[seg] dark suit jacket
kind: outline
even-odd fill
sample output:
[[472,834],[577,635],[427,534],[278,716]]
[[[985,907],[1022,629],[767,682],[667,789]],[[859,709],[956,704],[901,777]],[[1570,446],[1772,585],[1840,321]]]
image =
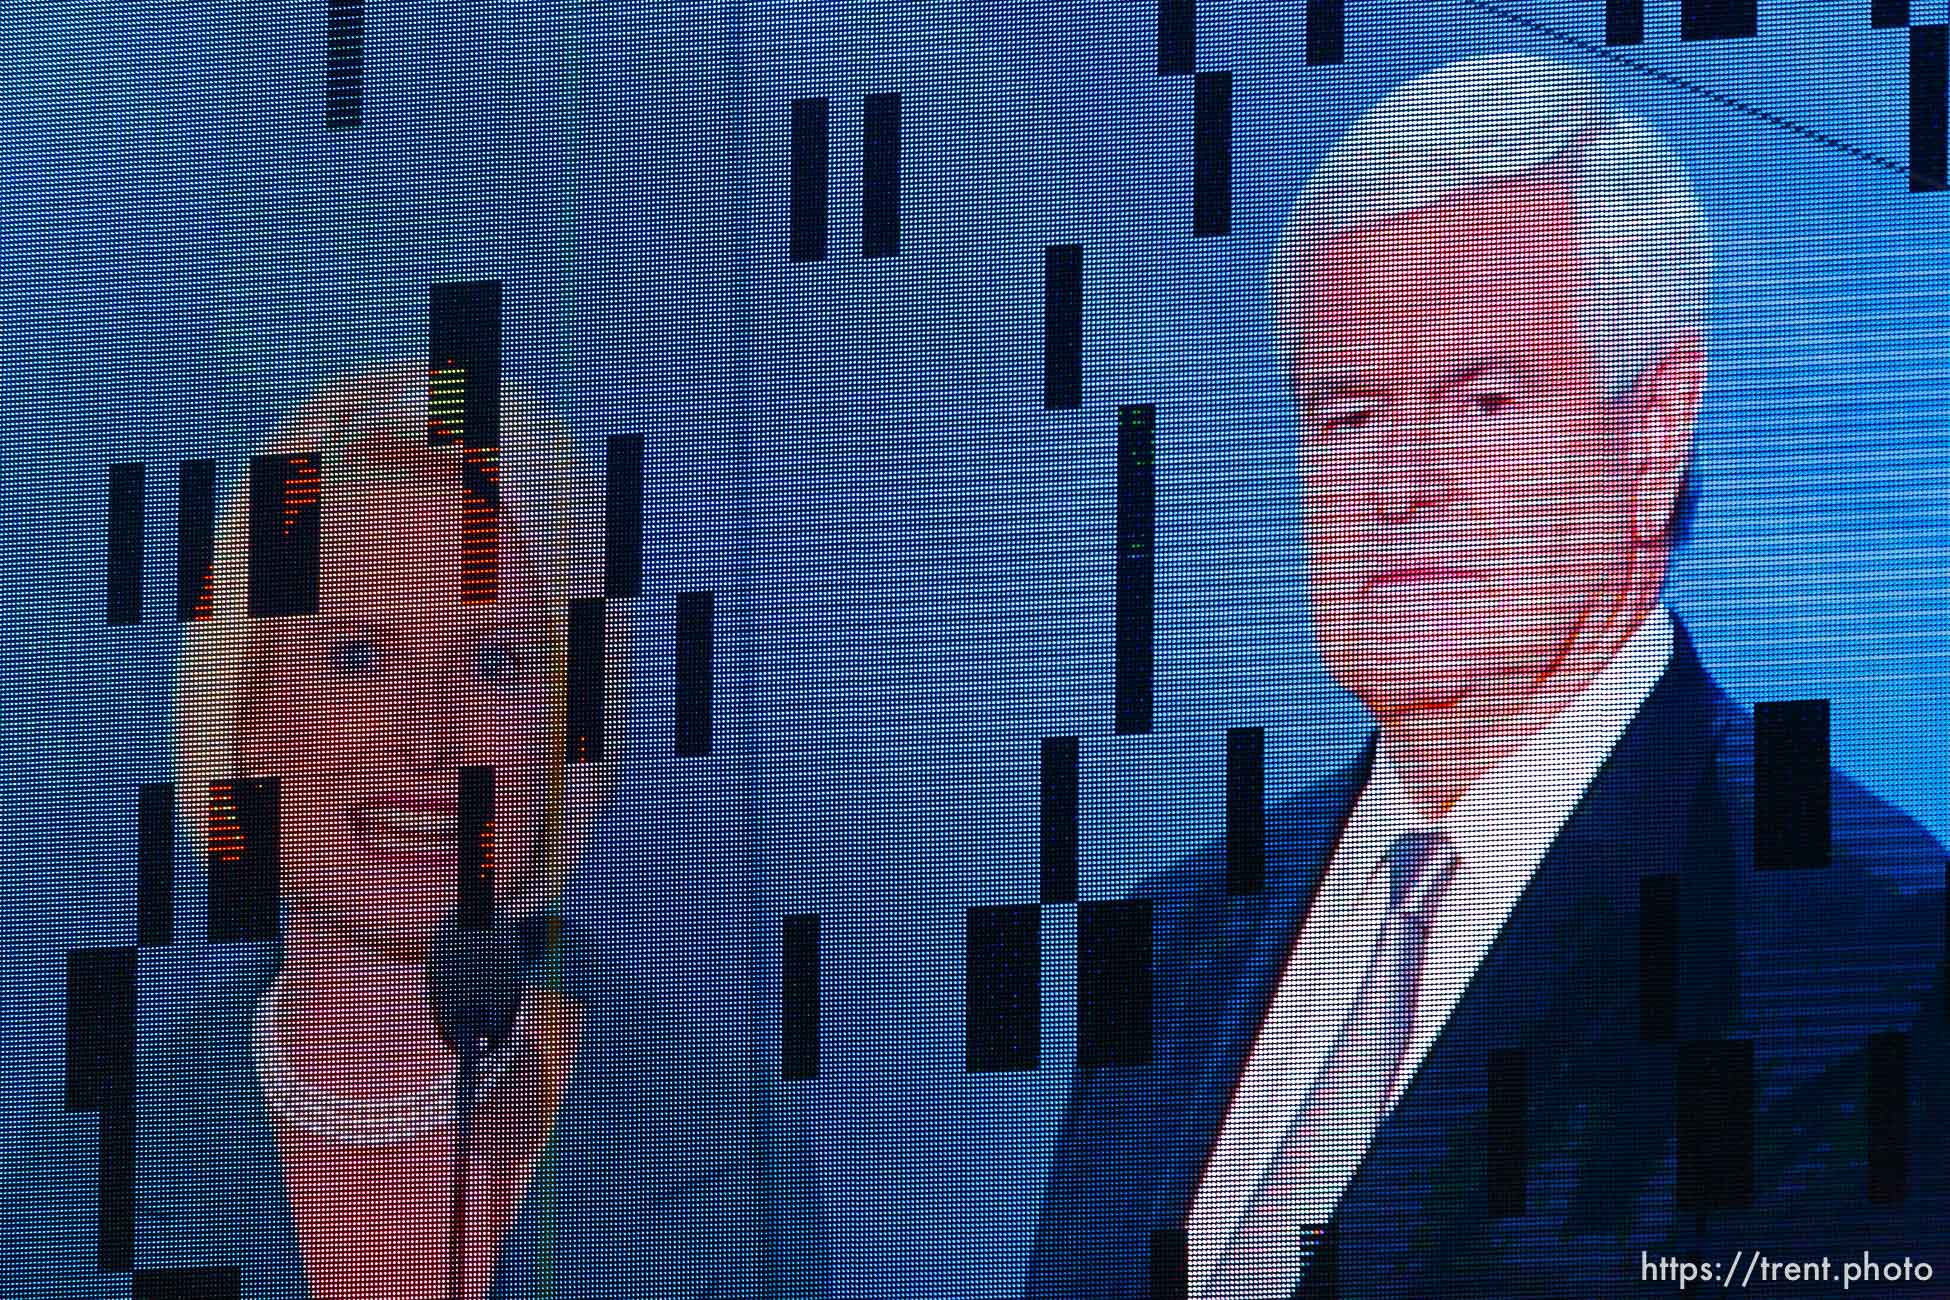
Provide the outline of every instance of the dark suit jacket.
[[[1643,1271],[1663,1254],[1727,1264],[1736,1248],[1793,1261],[1829,1255],[1836,1294],[1843,1260],[1906,1254],[1932,1263],[1939,1287],[1950,1280],[1950,1088],[1945,1041],[1943,850],[1919,826],[1838,774],[1831,779],[1833,863],[1817,870],[1756,870],[1753,861],[1753,723],[1704,673],[1682,626],[1671,662],[1540,864],[1470,985],[1345,1192],[1303,1294],[1582,1297],[1676,1291]],[[1373,756],[1373,741],[1356,763],[1269,811],[1264,891],[1228,898],[1222,844],[1140,886],[1135,896],[1153,900],[1154,1048],[1148,1065],[1078,1068],[1029,1267],[1031,1298],[1152,1296],[1153,1230],[1183,1229],[1195,1185],[1287,954]],[[1869,1034],[1906,1031],[1907,1164],[1902,1201],[1870,1203],[1865,1109]],[[1676,1001],[1671,1041],[1645,1041],[1641,1021],[1641,881],[1663,875],[1677,888]],[[1490,1053],[1522,1050],[1523,1212],[1492,1211],[1489,1166],[1509,1160],[1512,1132],[1488,1124]],[[1714,1056],[1752,1050],[1752,1188],[1742,1197],[1739,1083]],[[1702,1142],[1679,1151],[1681,1098]]]
[[[577,941],[535,976],[585,1006],[581,1038],[542,1164],[503,1242],[490,1295],[496,1300],[635,1300],[647,1296],[731,1300],[824,1294],[821,1244],[804,1164],[803,1135],[777,1086],[704,1047],[704,1035],[687,1031],[712,1013],[672,992],[651,998]],[[202,962],[241,959],[139,1048],[136,1063],[135,1268],[238,1267],[243,1300],[303,1300],[308,1291],[275,1140],[248,1051],[251,1009],[276,970],[276,948],[267,944]],[[57,1112],[38,1117],[7,1163],[0,1212],[0,1296],[128,1297],[131,1275],[97,1272],[97,1115]]]

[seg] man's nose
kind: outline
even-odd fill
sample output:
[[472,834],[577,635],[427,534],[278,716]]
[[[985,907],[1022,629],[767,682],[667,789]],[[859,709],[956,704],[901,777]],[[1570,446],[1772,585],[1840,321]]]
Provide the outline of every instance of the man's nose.
[[1408,407],[1388,421],[1374,449],[1376,459],[1371,468],[1372,500],[1377,511],[1386,518],[1407,518],[1442,504],[1454,490],[1454,477],[1444,431],[1436,417],[1425,408]]

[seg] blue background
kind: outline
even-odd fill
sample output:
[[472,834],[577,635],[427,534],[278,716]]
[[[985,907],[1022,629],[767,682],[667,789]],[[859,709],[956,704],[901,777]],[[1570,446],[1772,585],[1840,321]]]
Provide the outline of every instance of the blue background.
[[[1330,142],[1393,84],[1452,58],[1517,49],[1589,66],[1669,139],[1692,171],[1716,244],[1699,515],[1669,593],[1719,679],[1742,701],[1830,697],[1835,762],[1948,839],[1944,586],[1950,561],[1945,194],[1910,195],[1902,177],[1461,3],[1348,5],[1344,65],[1306,66],[1303,5],[1209,0],[1199,6],[1199,68],[1233,73],[1233,234],[1191,236],[1192,79],[1156,75],[1156,2],[1028,4],[371,4],[362,128],[324,130],[324,4],[10,6],[6,36],[0,372],[0,697],[5,698],[4,935],[24,958],[0,1005],[6,1120],[60,1106],[63,950],[134,940],[135,786],[170,777],[174,462],[216,455],[225,497],[255,445],[316,385],[353,367],[425,352],[427,284],[488,277],[505,283],[505,369],[563,411],[595,465],[608,434],[646,437],[645,566],[629,759],[568,900],[629,961],[693,978],[699,1017],[739,1018],[718,993],[745,987],[759,1034],[776,1033],[778,916],[822,915],[822,1073],[804,1084],[841,1295],[1004,1295],[1017,1291],[1073,1052],[1074,907],[1045,907],[1042,1066],[1014,1075],[962,1072],[962,921],[967,906],[1037,899],[1039,738],[1081,737],[1081,896],[1105,899],[1223,830],[1225,728],[1265,726],[1269,800],[1345,759],[1365,721],[1321,673],[1307,633],[1292,420],[1267,319],[1265,268],[1288,205]],[[1906,35],[1869,29],[1866,3],[1761,4],[1757,38],[1680,43],[1678,5],[1648,0],[1640,60],[1890,158],[1906,158]],[[1111,735],[1116,406],[1157,404],[1157,709],[1151,735]],[[718,593],[714,753],[673,756],[673,592]],[[149,463],[145,623],[112,629],[103,622],[107,464]],[[830,257],[786,260],[790,103],[831,97]],[[1042,409],[1043,248],[1084,245],[1083,406]],[[902,95],[901,253],[860,257],[861,97]],[[145,963],[144,1008],[204,969],[191,871],[175,954]],[[1601,5],[1532,4],[1523,12],[1594,47],[1603,39]]]

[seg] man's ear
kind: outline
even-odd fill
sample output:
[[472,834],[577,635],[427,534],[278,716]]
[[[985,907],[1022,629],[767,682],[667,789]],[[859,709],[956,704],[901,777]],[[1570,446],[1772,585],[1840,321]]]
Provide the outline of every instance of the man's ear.
[[1705,377],[1703,349],[1698,335],[1690,332],[1676,337],[1652,364],[1642,370],[1626,400],[1627,413],[1628,461],[1632,475],[1632,534],[1635,542],[1646,547],[1666,541],[1691,458],[1695,423]]

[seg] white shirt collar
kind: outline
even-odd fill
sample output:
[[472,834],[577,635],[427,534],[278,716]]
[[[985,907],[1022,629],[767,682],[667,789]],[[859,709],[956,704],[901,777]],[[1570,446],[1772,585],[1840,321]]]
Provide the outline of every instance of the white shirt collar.
[[[1657,604],[1583,691],[1519,747],[1473,783],[1437,823],[1464,861],[1481,866],[1527,864],[1525,874],[1533,870],[1669,664],[1674,643],[1673,620],[1663,604]],[[1370,778],[1348,827],[1348,835],[1385,846],[1395,835],[1430,825],[1413,803],[1382,743],[1378,745]]]

